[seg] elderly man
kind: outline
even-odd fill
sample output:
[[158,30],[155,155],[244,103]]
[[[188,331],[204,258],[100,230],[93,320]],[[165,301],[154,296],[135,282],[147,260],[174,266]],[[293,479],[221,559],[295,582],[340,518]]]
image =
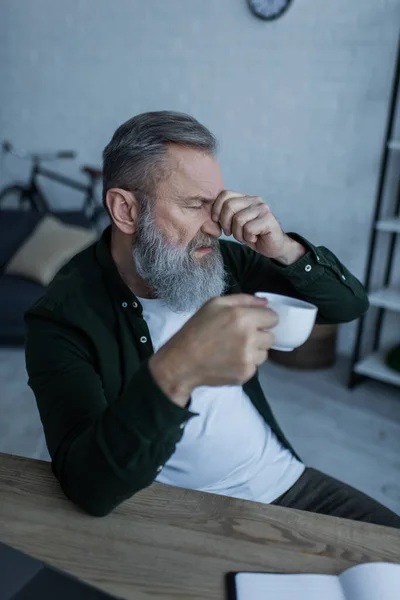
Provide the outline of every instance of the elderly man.
[[[274,337],[269,331],[277,322],[277,315],[253,292],[271,291],[299,297],[317,305],[319,323],[338,323],[353,320],[365,312],[369,304],[363,287],[327,248],[314,246],[297,234],[285,234],[263,199],[226,190],[215,154],[216,140],[206,128],[187,115],[170,112],[155,112],[138,115],[119,127],[104,151],[103,199],[113,223],[98,242],[75,257],[60,271],[41,300],[26,314],[27,330],[26,358],[30,384],[36,397],[55,474],[68,498],[93,515],[103,515],[153,481],[289,507],[389,525],[399,526],[400,518],[365,495],[317,471],[306,468],[284,436],[272,414],[257,379],[257,369],[266,359]],[[223,231],[241,243],[218,239]]]

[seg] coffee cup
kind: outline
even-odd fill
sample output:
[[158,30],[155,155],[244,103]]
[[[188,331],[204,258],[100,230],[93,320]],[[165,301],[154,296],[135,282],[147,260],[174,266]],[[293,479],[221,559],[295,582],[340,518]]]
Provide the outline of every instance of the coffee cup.
[[256,292],[255,296],[268,299],[268,307],[278,314],[279,318],[279,323],[270,330],[275,336],[275,342],[271,349],[282,351],[289,352],[305,343],[312,331],[316,318],[318,310],[316,306],[308,302],[287,296],[265,292]]

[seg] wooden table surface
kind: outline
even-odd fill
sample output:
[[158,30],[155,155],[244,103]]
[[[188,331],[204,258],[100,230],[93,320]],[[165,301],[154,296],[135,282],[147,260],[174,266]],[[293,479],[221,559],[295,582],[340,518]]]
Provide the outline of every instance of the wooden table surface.
[[154,484],[117,508],[111,515],[103,518],[89,517],[66,500],[51,472],[49,463],[8,455],[0,454],[0,541],[7,543],[122,598],[139,600],[172,599],[226,599],[225,574],[234,571],[254,571],[336,573],[358,563],[376,561],[400,562],[400,530],[366,524],[171,487],[160,484]]

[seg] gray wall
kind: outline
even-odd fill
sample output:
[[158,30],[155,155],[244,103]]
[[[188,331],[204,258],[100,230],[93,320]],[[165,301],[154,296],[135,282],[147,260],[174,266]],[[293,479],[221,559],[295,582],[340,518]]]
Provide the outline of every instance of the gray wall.
[[[101,150],[117,125],[137,112],[168,108],[190,112],[211,128],[221,140],[220,156],[227,187],[263,196],[276,213],[285,229],[298,231],[316,242],[330,247],[361,278],[363,273],[392,74],[400,13],[400,0],[294,0],[291,10],[278,22],[266,23],[251,16],[244,0],[68,0],[2,0],[0,7],[0,138],[9,138],[18,145],[34,149],[69,147],[79,150],[79,161],[99,163]],[[0,182],[25,174],[26,166],[10,159],[1,167]],[[341,330],[340,350],[349,351],[353,327],[347,326]],[[59,165],[65,172],[78,173],[78,163]],[[60,204],[68,201],[62,191],[54,189],[54,200]]]

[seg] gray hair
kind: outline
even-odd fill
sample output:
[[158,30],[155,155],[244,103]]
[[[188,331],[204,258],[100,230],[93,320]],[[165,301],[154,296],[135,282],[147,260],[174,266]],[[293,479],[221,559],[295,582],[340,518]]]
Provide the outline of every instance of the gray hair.
[[168,144],[176,144],[191,147],[213,155],[217,152],[217,140],[212,133],[195,119],[186,114],[170,111],[144,112],[132,118],[118,128],[103,153],[103,203],[106,208],[106,195],[108,190],[114,187],[125,189],[134,192],[140,202],[154,194],[157,183],[166,174],[162,166]]

